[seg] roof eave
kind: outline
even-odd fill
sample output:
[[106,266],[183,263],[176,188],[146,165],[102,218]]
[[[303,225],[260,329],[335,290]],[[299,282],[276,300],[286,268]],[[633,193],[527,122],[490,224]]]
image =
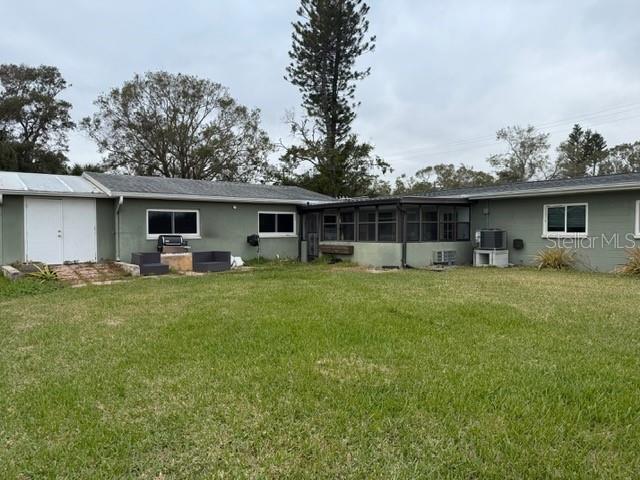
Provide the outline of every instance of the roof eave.
[[132,199],[178,200],[183,201],[219,202],[220,203],[242,203],[265,204],[309,205],[323,202],[317,200],[295,199],[275,199],[263,198],[241,197],[215,196],[196,195],[174,194],[151,193],[135,192],[123,192],[109,191],[111,197],[122,197]]
[[0,189],[0,194],[5,195],[30,196],[40,196],[63,197],[95,198],[110,198],[106,194],[98,192],[55,192],[49,191],[27,190],[6,190]]
[[496,192],[484,194],[470,195],[466,198],[473,200],[504,198],[530,197],[539,196],[552,196],[560,194],[569,194],[594,193],[612,191],[635,190],[640,190],[640,184],[631,185],[627,183],[626,184],[610,185],[603,185],[576,187],[557,187],[541,189],[534,189],[518,192]]

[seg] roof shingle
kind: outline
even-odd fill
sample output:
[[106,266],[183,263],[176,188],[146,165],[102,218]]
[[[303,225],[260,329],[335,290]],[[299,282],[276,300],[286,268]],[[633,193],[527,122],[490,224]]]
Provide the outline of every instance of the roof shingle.
[[295,186],[279,186],[273,185],[197,180],[157,177],[131,176],[89,172],[84,174],[86,178],[93,180],[110,191],[112,195],[129,194],[138,194],[204,197],[221,197],[268,200],[315,201],[323,201],[332,200],[330,197]]

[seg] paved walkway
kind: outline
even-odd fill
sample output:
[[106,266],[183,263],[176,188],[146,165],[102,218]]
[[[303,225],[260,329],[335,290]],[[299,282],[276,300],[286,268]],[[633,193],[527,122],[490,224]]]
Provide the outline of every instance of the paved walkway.
[[123,279],[128,276],[121,268],[114,264],[109,262],[103,263],[85,263],[61,265],[52,268],[57,273],[59,280],[75,285],[82,285],[86,284],[110,282]]

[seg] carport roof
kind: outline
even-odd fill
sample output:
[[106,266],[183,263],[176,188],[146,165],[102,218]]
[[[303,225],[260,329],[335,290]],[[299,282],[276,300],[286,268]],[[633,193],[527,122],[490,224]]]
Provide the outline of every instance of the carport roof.
[[99,188],[84,178],[77,176],[46,174],[0,171],[0,193],[26,194],[35,195],[40,194],[44,195],[83,196],[107,196]]

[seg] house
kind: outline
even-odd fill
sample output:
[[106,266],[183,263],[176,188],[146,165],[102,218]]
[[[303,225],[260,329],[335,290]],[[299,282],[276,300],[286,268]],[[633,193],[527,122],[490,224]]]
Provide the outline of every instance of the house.
[[626,249],[640,244],[640,173],[515,183],[492,186],[439,191],[416,195],[356,199],[319,203],[304,208],[305,225],[303,243],[309,257],[325,252],[366,265],[423,267],[432,263],[438,251],[455,252],[456,264],[472,264],[475,232],[480,229],[501,229],[507,232],[510,263],[517,265],[533,264],[537,251],[547,247],[570,248],[576,250],[580,268],[601,271],[611,271],[626,261]]
[[[227,250],[246,259],[258,256],[299,258],[299,210],[301,206],[329,200],[326,196],[295,187],[179,179],[86,173],[82,177],[58,175],[0,172],[0,265],[21,261],[40,261],[51,264],[119,259],[129,261],[133,252],[155,252],[158,234],[182,234],[194,250]],[[247,235],[260,234],[260,243],[257,248],[247,243]]]
[[[557,246],[575,249],[583,268],[609,272],[626,261],[626,249],[640,242],[640,174],[630,174],[518,183],[432,192],[423,194],[339,200],[296,187],[85,173],[82,177],[6,172],[0,172],[0,264],[29,260],[51,263],[70,261],[129,260],[133,252],[155,251],[158,234],[183,234],[194,250],[227,250],[242,258],[265,257],[299,258],[304,261],[326,254],[371,266],[422,267],[432,264],[438,252],[454,252],[457,264],[472,264],[475,232],[486,227],[507,231],[509,262],[518,265],[531,264],[537,252],[543,248]],[[259,233],[259,247],[248,244],[247,236]]]

